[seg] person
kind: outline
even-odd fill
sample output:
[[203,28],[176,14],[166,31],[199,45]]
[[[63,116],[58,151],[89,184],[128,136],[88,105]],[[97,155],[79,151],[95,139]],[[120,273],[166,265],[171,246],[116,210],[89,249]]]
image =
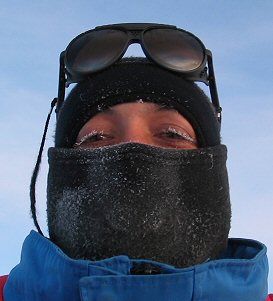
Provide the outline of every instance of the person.
[[[42,143],[31,186],[31,207],[35,224],[39,232],[31,231],[23,245],[21,261],[2,281],[3,293],[2,299],[6,301],[41,300],[182,300],[273,300],[272,295],[267,297],[267,282],[268,266],[265,245],[253,240],[228,238],[231,216],[228,178],[226,166],[227,150],[220,137],[221,110],[217,94],[211,54],[196,36],[170,25],[136,23],[111,25],[96,28],[76,37],[61,55],[58,99],[53,102],[52,109],[56,105],[57,118],[54,147],[48,150],[49,168],[47,190],[47,210],[49,238],[44,237],[37,220],[35,208],[35,182],[41,158],[45,134]],[[146,58],[123,58],[126,49],[131,42],[141,43]],[[202,81],[208,84],[211,92],[210,100],[194,81]],[[65,99],[65,87],[74,82],[75,86]]]

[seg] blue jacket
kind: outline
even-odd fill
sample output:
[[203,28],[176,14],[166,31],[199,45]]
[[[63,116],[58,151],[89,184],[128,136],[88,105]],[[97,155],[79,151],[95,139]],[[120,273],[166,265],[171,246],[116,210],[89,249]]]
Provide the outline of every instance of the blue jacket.
[[[265,246],[257,241],[238,239],[230,239],[226,253],[222,258],[187,268],[181,269],[161,263],[144,260],[133,260],[125,256],[118,256],[100,261],[74,260],[68,257],[55,245],[51,241],[32,231],[25,241],[23,247],[21,261],[11,272],[4,289],[4,301],[11,301],[76,301],[80,300],[85,301],[162,301],[182,301],[196,300],[201,301],[265,301],[267,294],[267,283],[268,265]],[[144,262],[149,262],[160,267],[163,273],[156,275],[130,275],[131,267]]]

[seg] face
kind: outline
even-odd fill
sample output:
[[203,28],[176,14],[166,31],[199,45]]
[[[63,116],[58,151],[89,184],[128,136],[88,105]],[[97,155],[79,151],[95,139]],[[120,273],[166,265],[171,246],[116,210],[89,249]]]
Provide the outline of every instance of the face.
[[78,135],[74,146],[78,148],[96,148],[124,143],[133,142],[151,145],[164,148],[187,149],[196,149],[198,146],[196,135],[194,130],[190,123],[180,114],[175,110],[152,103],[137,103],[127,103],[116,105],[94,116],[83,126]]
[[93,151],[80,151],[63,148],[52,148],[49,154],[49,168],[47,198],[48,225],[50,238],[69,256],[76,259],[99,260],[123,254],[135,259],[142,258],[163,262],[179,267],[185,267],[203,262],[210,258],[216,258],[221,250],[225,248],[230,224],[230,208],[224,152],[212,148],[189,151],[183,149],[194,149],[198,147],[196,134],[190,123],[177,111],[151,103],[135,103],[119,104],[94,116],[81,128],[76,141],[75,148],[82,148]]

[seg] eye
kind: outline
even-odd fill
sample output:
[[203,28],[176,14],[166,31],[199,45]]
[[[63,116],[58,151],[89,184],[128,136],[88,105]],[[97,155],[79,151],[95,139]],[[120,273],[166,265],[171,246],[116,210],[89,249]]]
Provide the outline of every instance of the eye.
[[190,143],[195,144],[197,143],[196,139],[190,136],[186,131],[182,129],[170,126],[167,128],[162,130],[158,135],[165,138],[170,139],[182,141]]
[[75,143],[74,146],[75,147],[97,147],[97,144],[103,143],[106,141],[104,140],[112,139],[112,136],[103,132],[104,131],[98,131],[94,130],[92,131],[81,138],[80,141]]

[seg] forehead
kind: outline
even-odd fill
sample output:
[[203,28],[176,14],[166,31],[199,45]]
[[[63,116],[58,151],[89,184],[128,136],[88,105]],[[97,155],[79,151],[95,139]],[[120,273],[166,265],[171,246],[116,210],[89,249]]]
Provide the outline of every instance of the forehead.
[[138,130],[141,131],[146,127],[144,126],[152,127],[161,124],[176,124],[184,127],[189,129],[193,134],[195,131],[191,124],[183,115],[173,108],[165,105],[161,105],[149,102],[140,101],[118,104],[110,107],[98,113],[89,119],[83,126],[79,132],[81,132],[83,129],[88,130],[98,126],[111,125],[111,127],[121,128],[125,129],[132,124],[139,125]]
[[120,116],[126,118],[126,117],[131,118],[140,116],[144,118],[154,117],[156,119],[160,119],[161,116],[170,116],[170,118],[175,117],[183,119],[186,119],[182,114],[172,107],[162,104],[158,104],[150,102],[142,101],[133,101],[135,102],[130,102],[118,104],[109,107],[105,109],[101,112],[98,112],[97,114],[90,118],[91,120],[95,118],[101,117],[114,116]]

